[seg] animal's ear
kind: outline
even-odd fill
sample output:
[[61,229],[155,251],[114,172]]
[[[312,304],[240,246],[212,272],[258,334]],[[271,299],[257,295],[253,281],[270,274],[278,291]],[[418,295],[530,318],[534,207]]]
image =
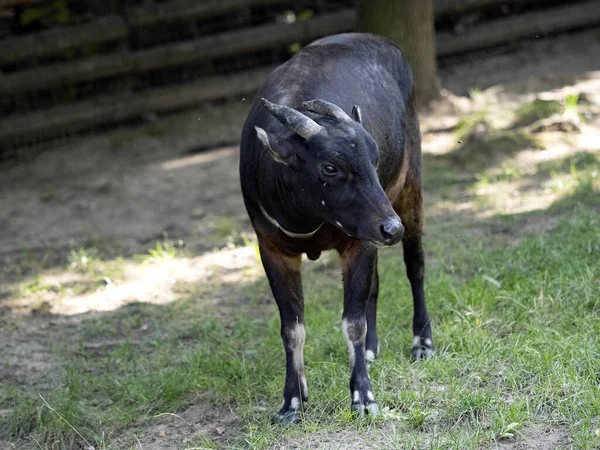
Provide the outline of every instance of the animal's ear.
[[356,105],[355,104],[352,110],[351,115],[354,121],[355,121],[362,124],[362,116],[360,108]]
[[278,162],[289,166],[293,166],[295,159],[294,151],[288,148],[271,135],[270,135],[263,129],[257,126],[254,126],[259,140],[265,148],[266,148],[273,159]]

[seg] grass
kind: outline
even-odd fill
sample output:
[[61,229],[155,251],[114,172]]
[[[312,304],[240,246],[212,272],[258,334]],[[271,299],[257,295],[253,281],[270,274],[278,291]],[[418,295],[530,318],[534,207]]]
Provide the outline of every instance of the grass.
[[537,99],[530,103],[522,106],[516,111],[517,119],[514,126],[526,126],[538,120],[549,117],[560,112],[561,110],[561,105],[559,101],[555,100],[547,100]]
[[476,130],[478,126],[482,127],[486,129],[490,127],[489,120],[488,121],[489,113],[484,110],[479,110],[465,117],[459,121],[454,132],[456,137],[460,140],[464,139],[466,137],[471,133]]
[[[140,448],[132,435],[142,432],[166,413],[183,414],[190,405],[196,405],[193,421],[208,417],[202,432],[188,432],[184,448],[268,448],[272,446],[311,448],[329,442],[333,448],[345,442],[364,442],[379,448],[489,448],[500,442],[526,441],[534,436],[533,446],[551,430],[563,439],[561,445],[584,449],[600,447],[600,269],[600,166],[597,153],[579,152],[523,168],[511,157],[531,144],[528,134],[494,131],[488,138],[478,137],[448,155],[425,160],[426,189],[435,203],[463,190],[474,197],[483,184],[498,189],[508,183],[529,183],[537,193],[545,189],[555,190],[556,201],[546,210],[511,215],[499,209],[488,221],[477,219],[477,208],[488,208],[496,193],[487,194],[472,214],[453,214],[453,220],[429,220],[425,245],[428,261],[426,292],[438,355],[430,361],[413,365],[410,356],[412,301],[399,247],[381,251],[380,263],[379,335],[383,352],[370,371],[381,412],[375,420],[358,421],[349,411],[348,356],[341,328],[342,289],[337,258],[328,255],[304,268],[307,336],[305,355],[310,395],[302,424],[294,428],[269,423],[281,400],[284,372],[284,354],[279,335],[279,319],[265,278],[228,284],[214,278],[201,286],[185,281],[176,282],[177,301],[160,305],[133,302],[118,310],[83,318],[75,325],[47,332],[47,340],[57,363],[48,377],[56,381],[50,386],[30,388],[9,377],[0,390],[0,409],[11,409],[0,417],[0,436],[12,440],[25,439],[39,442],[42,448],[78,448],[85,439],[97,449]],[[118,268],[120,263],[105,262],[105,251],[91,244],[68,251],[68,270],[98,278]],[[191,256],[166,238],[132,260],[141,265]],[[221,218],[214,227],[227,247],[256,245],[232,219]],[[50,288],[37,276],[21,285],[29,296]],[[537,233],[522,233],[522,224],[552,220],[556,224]],[[23,273],[42,271],[33,257],[22,259]],[[217,418],[227,421],[223,435],[213,432]],[[483,148],[496,163],[476,153]],[[510,231],[495,233],[498,223]]]
[[[600,443],[594,433],[600,409],[598,374],[600,339],[600,214],[580,207],[551,234],[523,239],[517,246],[491,248],[479,239],[462,238],[460,247],[452,241],[453,231],[439,227],[428,240],[428,252],[437,267],[428,271],[427,293],[439,355],[425,364],[413,365],[408,356],[412,308],[409,287],[402,274],[401,256],[397,250],[385,250],[381,259],[380,333],[383,353],[371,373],[380,405],[388,409],[373,423],[360,423],[348,416],[347,359],[340,323],[342,289],[336,279],[318,270],[306,270],[307,347],[305,356],[311,396],[302,427],[286,428],[269,424],[269,413],[276,409],[281,392],[283,357],[274,307],[257,313],[257,296],[240,309],[240,314],[226,321],[207,316],[185,321],[189,304],[185,299],[163,307],[144,305],[101,319],[103,339],[119,339],[122,343],[92,355],[82,347],[89,335],[56,349],[63,359],[62,384],[47,396],[48,403],[93,444],[103,443],[108,430],[114,432],[193,402],[196,394],[201,393],[203,404],[234,404],[239,421],[249,424],[233,446],[263,448],[276,442],[301,440],[315,430],[334,432],[350,431],[360,436],[391,434],[385,438],[402,446],[428,442],[430,448],[448,448],[456,443],[462,448],[475,448],[519,435],[520,430],[535,425],[565,428],[577,448],[592,448]],[[14,386],[3,387],[4,403],[10,397],[17,406],[5,425],[12,436],[34,435],[41,442],[60,442],[68,448],[80,439],[66,422],[45,406],[35,394]],[[266,284],[262,281],[255,285],[239,287],[268,296]],[[142,322],[149,324],[149,334],[140,340],[137,330]],[[267,405],[267,412],[257,412],[256,405]],[[131,330],[123,336],[115,329]]]
[[168,236],[165,234],[162,241],[156,241],[154,248],[149,248],[147,252],[148,253],[135,255],[135,258],[143,262],[148,263],[157,262],[161,260],[168,260],[173,259],[179,255],[180,249],[183,245],[183,241],[178,241],[177,243],[173,243],[168,240]]
[[570,118],[579,117],[578,105],[580,105],[580,96],[577,94],[570,94],[559,100],[553,100],[535,99],[533,102],[525,104],[518,108],[515,113],[516,117],[513,127],[518,127],[527,126],[537,121],[557,114],[561,114],[566,118]]
[[235,220],[229,217],[218,217],[211,217],[210,219],[213,230],[212,246],[216,249],[226,247],[231,249],[239,245],[251,246],[252,236],[246,232],[241,230],[241,225]]

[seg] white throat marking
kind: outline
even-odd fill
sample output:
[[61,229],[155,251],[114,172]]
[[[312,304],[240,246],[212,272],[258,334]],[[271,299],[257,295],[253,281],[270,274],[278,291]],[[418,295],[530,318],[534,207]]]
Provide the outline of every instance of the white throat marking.
[[276,219],[275,219],[268,214],[263,207],[262,204],[259,204],[261,211],[267,220],[273,225],[279,229],[285,234],[290,237],[295,238],[299,238],[304,239],[312,237],[322,227],[325,222],[322,222],[314,231],[306,233],[297,233],[291,232],[283,228]]

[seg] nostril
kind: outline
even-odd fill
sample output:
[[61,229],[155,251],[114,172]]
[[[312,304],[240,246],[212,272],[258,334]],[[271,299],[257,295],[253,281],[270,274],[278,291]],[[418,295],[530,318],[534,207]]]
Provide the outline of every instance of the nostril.
[[389,239],[393,236],[393,232],[390,228],[389,224],[384,224],[380,227],[382,235],[385,239]]
[[399,219],[395,217],[387,220],[380,226],[381,233],[384,239],[388,241],[396,238],[403,233],[403,228],[402,224]]

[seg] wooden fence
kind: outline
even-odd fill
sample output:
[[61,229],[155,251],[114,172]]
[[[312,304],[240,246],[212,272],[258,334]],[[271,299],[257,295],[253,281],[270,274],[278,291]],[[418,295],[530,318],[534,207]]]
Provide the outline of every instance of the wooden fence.
[[[323,0],[299,1],[281,0],[171,0],[158,3],[133,4],[109,9],[107,14],[80,24],[73,24],[21,36],[9,36],[0,41],[0,152],[79,132],[143,117],[149,113],[161,113],[229,98],[237,98],[255,92],[274,65],[286,59],[300,46],[325,35],[355,30],[358,12],[345,1]],[[435,0],[437,31],[437,49],[439,58],[511,43],[523,39],[600,25],[600,0],[573,0],[566,2],[535,0]],[[41,0],[0,0],[0,11],[35,4]]]

